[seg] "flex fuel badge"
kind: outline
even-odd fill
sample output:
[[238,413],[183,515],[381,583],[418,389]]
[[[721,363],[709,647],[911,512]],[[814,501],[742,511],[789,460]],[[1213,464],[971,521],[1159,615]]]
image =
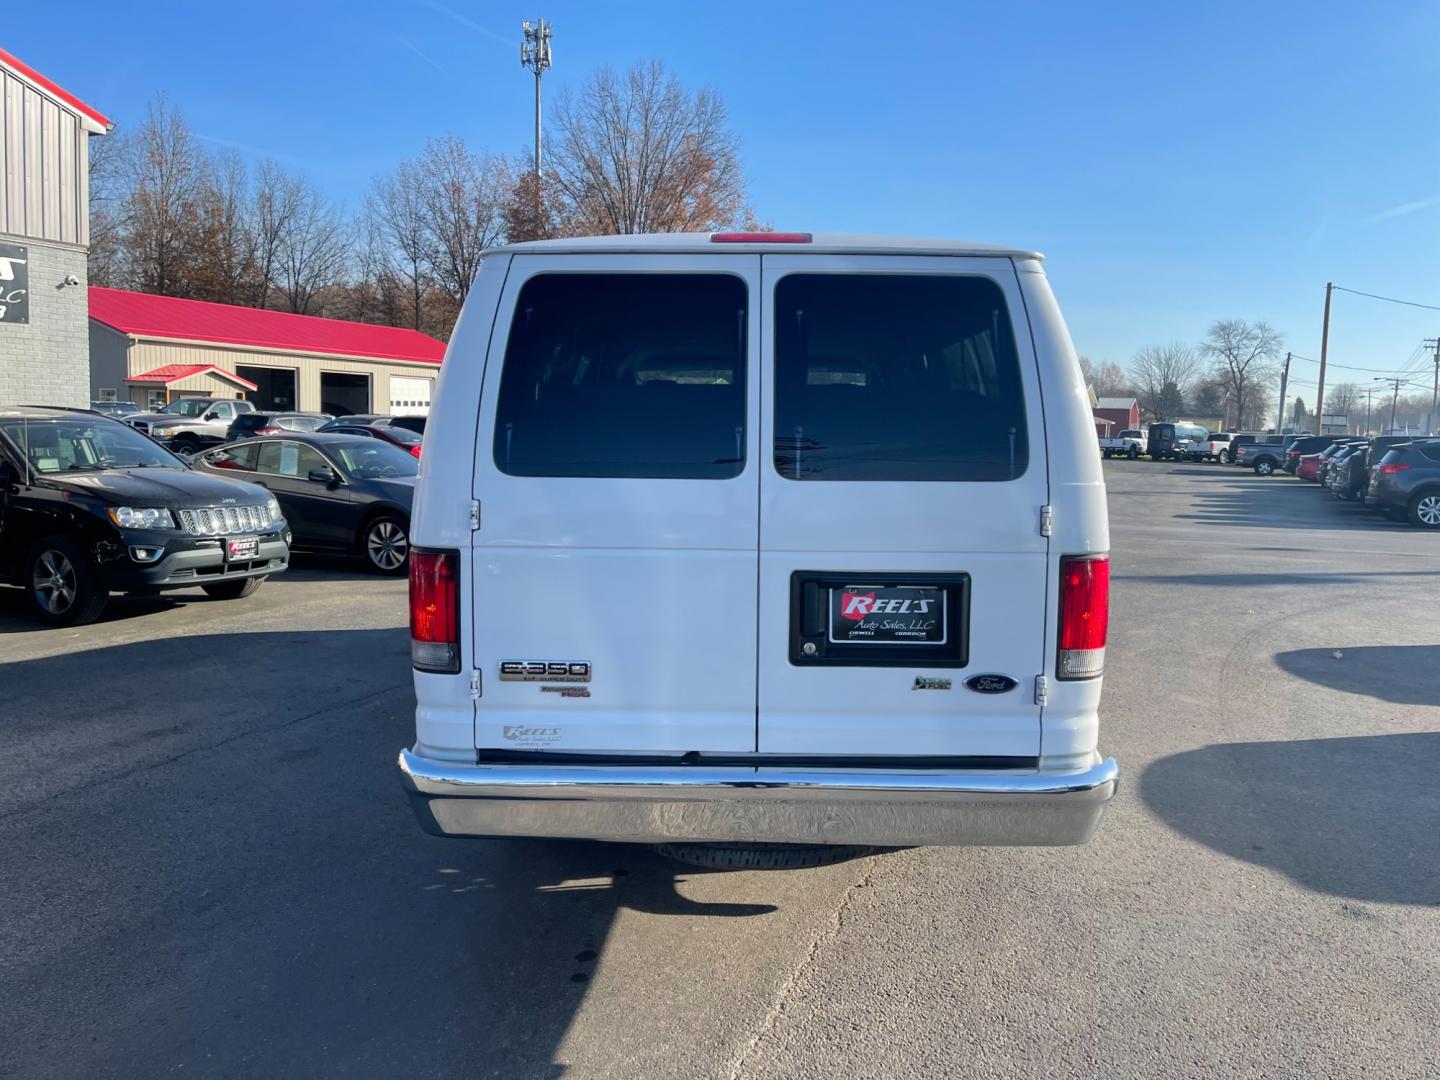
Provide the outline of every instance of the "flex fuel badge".
[[935,677],[915,677],[912,690],[952,690],[952,679]]

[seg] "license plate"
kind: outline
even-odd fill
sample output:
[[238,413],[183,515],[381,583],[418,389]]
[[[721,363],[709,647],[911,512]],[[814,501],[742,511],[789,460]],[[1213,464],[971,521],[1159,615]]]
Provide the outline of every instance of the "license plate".
[[226,561],[243,560],[252,560],[258,557],[259,551],[259,537],[244,537],[226,540]]
[[929,586],[871,586],[858,584],[830,588],[830,614],[828,640],[833,644],[850,644],[944,646],[948,641],[948,590]]

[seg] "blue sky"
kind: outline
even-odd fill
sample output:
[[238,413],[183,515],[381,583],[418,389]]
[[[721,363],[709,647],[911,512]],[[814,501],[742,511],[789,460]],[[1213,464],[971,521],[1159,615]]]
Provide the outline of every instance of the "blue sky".
[[[430,0],[208,4],[163,0],[127,5],[70,0],[60,21],[46,3],[11,6],[3,46],[124,125],[138,120],[151,96],[163,90],[210,142],[286,161],[353,206],[373,176],[445,131],[498,151],[525,153],[530,135],[531,80],[518,64],[518,22],[541,14],[555,23],[555,67],[546,79],[547,94],[578,84],[593,67],[662,57],[687,84],[714,86],[728,102],[758,215],[779,228],[949,236],[1030,246],[1047,252],[1049,272],[1081,353],[1123,363],[1145,343],[1199,339],[1214,318],[1268,319],[1298,354],[1318,358],[1324,282],[1440,306],[1440,3],[1219,2],[1200,4],[811,3],[515,3]],[[1440,314],[1337,293],[1330,359],[1389,371],[1405,366],[1422,338],[1440,335]],[[1297,361],[1298,392],[1313,402],[1315,365]]]

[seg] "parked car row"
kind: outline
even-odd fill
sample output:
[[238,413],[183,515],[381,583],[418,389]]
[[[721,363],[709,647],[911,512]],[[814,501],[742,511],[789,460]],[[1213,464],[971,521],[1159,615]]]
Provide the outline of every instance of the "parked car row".
[[1407,520],[1416,527],[1440,529],[1440,438],[1404,435],[1368,437],[1297,437],[1287,446],[1283,469],[1303,481],[1314,482],[1337,499],[1360,504],[1395,520]]
[[257,428],[251,435],[185,458],[133,426],[95,411],[50,407],[0,408],[0,582],[26,589],[34,616],[53,627],[77,625],[98,619],[111,594],[150,595],[169,590],[200,587],[214,599],[238,599],[253,594],[267,578],[288,568],[292,549],[354,555],[375,572],[396,575],[408,571],[410,517],[419,456],[379,433],[309,432],[278,426]]

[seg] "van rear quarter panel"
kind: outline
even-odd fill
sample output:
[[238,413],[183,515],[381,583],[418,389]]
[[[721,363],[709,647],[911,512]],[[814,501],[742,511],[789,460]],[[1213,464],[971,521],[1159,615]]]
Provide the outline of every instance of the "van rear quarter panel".
[[[477,441],[476,432],[485,368],[500,297],[512,258],[507,253],[484,258],[445,354],[427,422],[426,452],[421,458],[411,529],[412,544],[424,548],[454,549],[461,552],[460,614],[462,640],[470,631],[469,622],[471,584],[468,578],[468,555],[472,540],[469,517]],[[459,675],[415,673],[417,753],[438,759],[474,761],[474,707],[469,688],[469,663],[462,663]]]
[[1041,755],[1043,767],[1061,767],[1072,761],[1087,765],[1098,759],[1098,712],[1102,679],[1063,681],[1056,678],[1059,560],[1064,555],[1109,553],[1110,545],[1105,484],[1087,392],[1072,341],[1048,281],[1037,259],[1015,261],[1042,376],[1053,520],[1051,541],[1052,581],[1057,583],[1048,595],[1046,669],[1049,685],[1048,702],[1042,713]]

